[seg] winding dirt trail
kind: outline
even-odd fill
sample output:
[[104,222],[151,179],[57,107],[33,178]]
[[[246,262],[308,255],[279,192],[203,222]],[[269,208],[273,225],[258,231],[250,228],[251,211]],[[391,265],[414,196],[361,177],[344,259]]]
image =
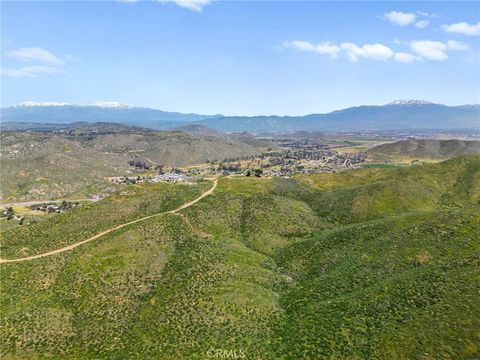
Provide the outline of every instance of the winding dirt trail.
[[86,243],[90,242],[99,238],[109,233],[122,228],[129,225],[133,224],[155,217],[165,214],[174,214],[197,203],[202,199],[212,194],[216,187],[217,186],[218,178],[213,180],[213,186],[208,190],[204,192],[197,198],[189,202],[185,203],[173,210],[163,212],[147,216],[142,218],[118,225],[114,227],[99,233],[89,238],[62,248],[51,251],[41,254],[15,259],[4,259],[0,258],[0,263],[6,263],[27,261],[50,256],[68,251],[73,249]]

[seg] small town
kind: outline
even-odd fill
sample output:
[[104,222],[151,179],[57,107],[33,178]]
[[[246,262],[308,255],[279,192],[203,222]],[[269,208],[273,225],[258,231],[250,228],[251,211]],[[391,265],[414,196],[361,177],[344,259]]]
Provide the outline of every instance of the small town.
[[296,174],[308,174],[326,172],[338,172],[348,170],[356,169],[369,160],[368,154],[364,152],[339,152],[333,149],[331,144],[326,144],[320,141],[312,140],[286,140],[277,142],[279,147],[273,150],[271,149],[255,157],[248,159],[227,159],[218,163],[213,162],[199,167],[192,167],[185,170],[187,174],[193,176],[207,174],[221,175],[242,174],[248,176],[252,173],[258,176],[290,176]]
[[356,169],[369,160],[369,156],[364,152],[339,152],[332,148],[352,145],[346,142],[342,145],[326,143],[320,140],[305,139],[299,140],[280,140],[275,143],[279,146],[273,149],[269,149],[259,155],[246,158],[231,158],[220,161],[210,161],[200,165],[170,169],[170,172],[164,172],[163,166],[145,172],[146,168],[139,160],[130,160],[131,172],[137,172],[137,175],[131,175],[110,177],[106,179],[115,184],[125,184],[154,183],[164,182],[169,183],[188,183],[199,177],[212,175],[219,176],[225,175],[266,176],[290,176],[296,174],[309,174],[327,172],[333,173],[348,170]]

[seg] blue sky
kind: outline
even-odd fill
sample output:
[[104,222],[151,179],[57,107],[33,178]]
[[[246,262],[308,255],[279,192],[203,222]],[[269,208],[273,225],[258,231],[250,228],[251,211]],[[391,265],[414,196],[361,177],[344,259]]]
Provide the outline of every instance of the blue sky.
[[141,1],[56,1],[46,2],[2,1],[1,94],[2,107],[25,101],[52,101],[74,103],[89,103],[97,101],[116,101],[171,111],[244,115],[267,114],[304,114],[325,112],[362,104],[384,104],[395,99],[423,99],[451,105],[480,102],[480,2],[384,2],[214,1],[203,0]]

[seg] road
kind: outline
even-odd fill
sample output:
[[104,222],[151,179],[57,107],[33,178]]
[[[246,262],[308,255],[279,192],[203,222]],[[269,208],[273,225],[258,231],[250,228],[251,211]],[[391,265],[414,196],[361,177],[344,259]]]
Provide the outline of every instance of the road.
[[28,261],[36,259],[50,256],[68,251],[73,249],[86,243],[90,242],[116,230],[120,229],[126,226],[133,224],[155,217],[165,214],[174,214],[197,203],[202,199],[212,194],[216,187],[219,179],[213,179],[213,186],[208,190],[204,192],[197,198],[189,202],[185,203],[173,210],[163,212],[147,216],[142,218],[118,225],[114,227],[99,233],[89,238],[67,246],[62,248],[47,252],[42,254],[30,256],[22,258],[14,259],[4,259],[0,258],[0,263],[7,263]]

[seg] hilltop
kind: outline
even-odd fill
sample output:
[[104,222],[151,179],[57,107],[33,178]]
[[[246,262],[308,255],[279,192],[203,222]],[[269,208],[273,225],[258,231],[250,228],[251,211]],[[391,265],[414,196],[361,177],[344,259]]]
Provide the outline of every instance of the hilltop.
[[480,141],[469,141],[453,139],[451,140],[436,140],[414,139],[407,140],[403,140],[392,143],[381,144],[369,150],[373,154],[377,155],[398,156],[445,159],[457,156],[473,154],[480,154]]
[[169,130],[178,131],[183,131],[189,134],[194,135],[198,135],[216,138],[226,138],[227,134],[223,132],[210,129],[204,125],[198,124],[186,124],[188,125],[183,125],[176,128],[171,129]]
[[[3,357],[113,358],[202,359],[210,349],[241,349],[248,358],[276,359],[325,358],[440,358],[473,359],[479,357],[478,334],[480,314],[479,290],[480,216],[480,156],[467,156],[439,163],[399,169],[365,169],[335,174],[302,175],[291,178],[226,177],[220,179],[214,192],[178,214],[166,214],[127,226],[69,251],[30,261],[0,264],[2,272],[0,350]],[[197,197],[212,185],[201,181],[195,185],[148,184],[131,188],[126,196],[119,193],[97,203],[84,206],[31,225],[2,232],[2,258],[13,259],[44,253],[78,242],[106,229],[149,215],[170,210]]]

